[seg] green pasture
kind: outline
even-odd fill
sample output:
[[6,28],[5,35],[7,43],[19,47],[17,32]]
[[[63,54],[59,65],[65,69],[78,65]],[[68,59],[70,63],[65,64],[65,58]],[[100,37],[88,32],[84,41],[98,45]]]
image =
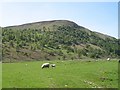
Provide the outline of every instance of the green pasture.
[[[104,60],[92,61],[83,61],[73,60],[75,61],[69,60],[64,61],[58,60],[54,61],[42,61],[28,62],[10,63],[3,63],[2,66],[2,79],[3,79],[2,83],[2,87],[5,88],[118,88],[118,62],[115,60],[108,61]],[[51,68],[53,67],[41,69],[41,65],[45,62],[55,63],[56,65],[56,67],[55,68]]]

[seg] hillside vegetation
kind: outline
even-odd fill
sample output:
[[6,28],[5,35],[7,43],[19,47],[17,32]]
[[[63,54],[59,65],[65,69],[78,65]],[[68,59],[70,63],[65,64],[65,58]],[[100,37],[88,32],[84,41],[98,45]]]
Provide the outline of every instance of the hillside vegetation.
[[118,48],[119,40],[113,37],[96,32],[91,31],[88,29],[84,27],[80,26],[75,23],[71,21],[65,20],[55,20],[53,21],[47,21],[31,23],[21,25],[5,27],[2,28],[2,48],[3,62],[10,62],[28,60],[52,60],[56,59],[61,60],[61,59],[65,60],[70,59],[74,60],[75,59],[80,59],[89,57],[90,58],[102,58],[111,57],[115,58],[120,56],[120,54]]

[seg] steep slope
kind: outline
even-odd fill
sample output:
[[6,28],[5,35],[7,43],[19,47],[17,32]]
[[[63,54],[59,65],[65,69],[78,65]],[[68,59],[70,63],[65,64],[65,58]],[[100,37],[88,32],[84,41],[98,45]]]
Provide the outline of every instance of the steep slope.
[[75,59],[79,59],[87,57],[92,58],[114,57],[116,57],[118,56],[117,48],[118,50],[118,40],[110,36],[102,34],[97,32],[93,32],[86,28],[78,25],[75,23],[71,21],[65,20],[55,20],[51,21],[46,21],[31,23],[20,25],[15,26],[3,27],[2,31],[3,41],[2,39],[3,49],[2,54],[3,52],[3,61],[5,62],[9,62],[25,60],[47,60],[62,59],[67,60],[65,59],[70,59],[74,60]]
[[[81,29],[90,34],[91,32],[92,31],[84,27],[80,26],[72,21],[66,20],[53,20],[51,21],[46,21],[36,22],[30,23],[19,25],[4,27],[5,28],[6,28],[14,30],[18,30],[31,29],[39,29],[43,30],[45,26],[46,30],[53,30],[51,31],[56,30],[56,27],[63,26],[68,26],[76,28]],[[113,37],[99,33],[100,32],[95,32],[97,35],[103,39],[107,38],[114,39]]]

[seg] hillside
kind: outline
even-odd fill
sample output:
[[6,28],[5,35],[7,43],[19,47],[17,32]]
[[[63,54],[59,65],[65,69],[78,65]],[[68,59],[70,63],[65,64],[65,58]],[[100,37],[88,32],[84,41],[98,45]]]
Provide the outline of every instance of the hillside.
[[61,60],[62,59],[66,60],[70,59],[74,60],[75,59],[80,59],[89,57],[90,58],[98,58],[113,57],[117,57],[119,56],[118,49],[118,41],[116,38],[106,35],[96,32],[94,32],[84,27],[80,26],[75,23],[71,21],[65,20],[55,20],[51,21],[47,21],[37,22],[20,25],[5,27],[2,28],[2,36],[3,36],[2,40],[2,44],[3,50],[2,48],[3,62],[23,61],[24,60],[52,60],[57,59]]
[[54,28],[56,27],[54,26],[64,26],[62,25],[66,26],[75,27],[79,27],[77,24],[71,21],[65,20],[55,20],[51,21],[43,21],[39,22],[29,23],[21,25],[18,25],[6,27],[6,28],[17,29],[17,30],[20,29],[30,29],[28,28],[33,29],[42,29],[44,27],[53,29]]

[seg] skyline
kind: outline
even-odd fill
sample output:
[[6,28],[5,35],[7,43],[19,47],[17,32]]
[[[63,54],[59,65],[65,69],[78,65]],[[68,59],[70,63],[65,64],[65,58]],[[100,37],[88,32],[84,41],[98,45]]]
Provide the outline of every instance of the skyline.
[[74,22],[81,26],[82,26],[91,30],[94,31],[109,35],[113,37],[118,38],[118,3],[116,2],[79,2],[62,2],[58,3],[54,2],[43,2],[45,3],[39,2],[40,3],[32,2],[23,2],[19,3],[15,2],[10,2],[12,3],[3,3],[2,6],[2,19],[0,23],[0,26],[4,27],[7,26],[19,25],[29,23],[42,21],[55,20],[69,20]]

